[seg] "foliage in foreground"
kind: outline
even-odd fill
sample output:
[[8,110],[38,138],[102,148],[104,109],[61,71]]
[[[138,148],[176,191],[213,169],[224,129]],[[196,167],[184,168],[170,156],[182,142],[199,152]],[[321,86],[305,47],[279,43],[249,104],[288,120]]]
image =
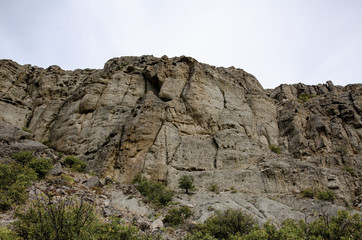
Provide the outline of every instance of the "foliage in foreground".
[[133,181],[136,185],[137,190],[144,196],[145,196],[148,201],[153,203],[157,205],[166,206],[171,200],[173,196],[173,191],[168,189],[166,186],[161,183],[154,183],[144,178],[138,177],[136,177]]
[[0,211],[5,211],[10,209],[14,203],[20,203],[24,202],[27,198],[26,190],[35,179],[39,178],[43,178],[51,169],[52,165],[50,160],[42,158],[35,158],[32,151],[23,151],[18,153],[13,154],[12,158],[16,161],[9,164],[0,164]]
[[142,239],[152,239],[147,235],[142,234],[133,226],[128,226],[121,224],[119,219],[113,217],[110,222],[102,222],[96,213],[94,206],[82,200],[78,200],[74,198],[56,201],[49,197],[43,196],[34,201],[29,209],[17,212],[18,220],[12,224],[13,231],[8,231],[7,234],[17,237],[14,239],[30,239],[67,240],[78,240],[83,239],[96,240],[116,240],[127,239],[131,240]]
[[11,208],[14,203],[21,203],[25,201],[27,197],[26,190],[30,185],[32,181],[37,180],[37,174],[33,169],[15,162],[10,164],[0,164],[0,211],[5,211]]
[[192,240],[202,239],[205,240],[225,239],[236,240],[303,240],[355,240],[362,239],[362,222],[360,214],[352,214],[347,211],[339,211],[336,216],[331,216],[323,215],[311,223],[307,223],[302,220],[296,221],[291,219],[284,221],[282,225],[279,229],[270,222],[265,223],[263,227],[259,227],[253,219],[239,210],[228,210],[221,213],[220,212],[210,218],[203,224],[198,225],[195,231],[185,239]]

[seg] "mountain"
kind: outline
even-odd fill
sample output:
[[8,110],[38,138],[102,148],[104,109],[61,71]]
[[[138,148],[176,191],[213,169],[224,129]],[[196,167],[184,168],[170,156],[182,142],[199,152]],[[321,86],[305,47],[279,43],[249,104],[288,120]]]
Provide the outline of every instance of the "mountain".
[[[151,180],[165,183],[172,189],[178,189],[178,179],[185,174],[194,176],[196,189],[201,190],[215,184],[222,190],[235,189],[239,194],[229,198],[230,202],[223,207],[235,205],[246,208],[246,202],[257,202],[259,210],[247,209],[264,220],[271,216],[278,219],[283,208],[290,212],[292,208],[311,210],[320,205],[300,196],[304,190],[324,191],[329,190],[336,196],[335,205],[359,209],[362,204],[361,172],[362,158],[362,85],[334,86],[332,82],[311,86],[302,84],[282,85],[274,89],[265,90],[254,76],[241,69],[216,67],[201,63],[190,57],[158,58],[151,56],[113,58],[106,63],[103,69],[81,69],[66,71],[57,66],[51,66],[45,69],[29,65],[20,65],[10,60],[0,60],[0,118],[3,131],[12,127],[23,128],[30,132],[12,141],[2,139],[0,158],[9,157],[16,150],[41,150],[47,146],[58,152],[76,156],[87,163],[88,167],[100,177],[108,177],[122,184],[130,183],[139,173]],[[300,212],[288,213],[291,217],[298,217]],[[201,197],[196,202],[209,201],[196,194]],[[28,144],[20,144],[25,138]],[[263,209],[263,214],[256,212]]]

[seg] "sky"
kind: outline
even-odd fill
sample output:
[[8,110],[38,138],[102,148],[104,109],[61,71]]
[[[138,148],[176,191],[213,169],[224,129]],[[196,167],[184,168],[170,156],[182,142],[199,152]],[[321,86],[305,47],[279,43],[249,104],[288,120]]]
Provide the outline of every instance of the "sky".
[[273,88],[284,83],[291,84],[300,82],[313,85],[331,80],[336,85],[345,85],[355,83],[362,83],[362,0],[201,0],[51,0],[0,0],[0,59],[11,59],[21,64],[30,64],[45,68],[51,65],[57,65],[66,70],[81,68],[103,68],[105,62],[113,57],[151,55],[158,57],[165,55],[171,57],[184,55],[192,57],[201,62],[216,66],[241,68],[255,76],[265,88]]

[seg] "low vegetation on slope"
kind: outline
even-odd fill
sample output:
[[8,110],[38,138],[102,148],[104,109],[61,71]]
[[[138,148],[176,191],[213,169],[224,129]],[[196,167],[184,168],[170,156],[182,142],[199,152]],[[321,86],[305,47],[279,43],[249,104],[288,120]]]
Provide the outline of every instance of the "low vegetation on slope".
[[[166,225],[154,232],[150,231],[150,226],[146,227],[141,231],[133,221],[127,223],[121,214],[100,215],[99,207],[94,200],[88,200],[80,194],[75,193],[68,181],[62,181],[66,175],[46,176],[52,167],[50,160],[35,157],[32,152],[21,152],[13,155],[11,160],[4,164],[0,164],[0,209],[5,212],[15,207],[14,221],[5,226],[0,226],[0,240],[48,239],[53,240],[83,239],[98,240],[125,239],[136,240],[161,239],[161,234],[180,229],[184,232],[183,238],[190,240],[202,239],[207,240],[223,239],[238,240],[277,240],[281,239],[302,240],[356,240],[362,238],[362,224],[361,215],[352,213],[348,211],[341,211],[335,216],[325,214],[310,222],[287,219],[278,227],[271,222],[266,222],[263,226],[259,226],[253,217],[239,209],[229,209],[225,211],[218,211],[201,224],[192,224],[193,217],[198,214],[190,208],[171,201],[175,193],[161,183],[155,183],[141,177],[135,179],[133,188],[139,191],[139,196],[143,195],[143,200],[156,209],[156,217]],[[69,174],[77,174],[88,177],[86,173],[79,173],[85,170],[86,164],[74,157],[64,157],[63,166],[69,167]],[[18,205],[27,202],[29,186],[38,179],[49,184],[55,184],[54,190],[38,191],[32,191],[32,202],[24,205]],[[307,197],[333,201],[335,196],[328,191],[315,191],[311,189],[305,189],[302,194]],[[189,190],[195,190],[193,178],[186,175],[179,178],[179,188],[188,192],[184,196],[191,197]],[[71,195],[63,195],[57,192],[60,182],[68,183],[67,188]],[[81,184],[80,188],[88,189],[82,184],[83,180],[78,181],[74,185]],[[89,191],[96,191],[100,187],[90,187]],[[218,187],[213,196],[218,196]],[[169,235],[166,239],[172,239],[174,235]]]
[[18,210],[16,214],[17,219],[12,225],[11,230],[3,227],[0,231],[0,239],[8,240],[13,239],[27,239],[68,240],[79,240],[83,239],[92,240],[106,240],[137,239],[144,240],[153,239],[151,236],[141,233],[136,227],[124,225],[119,218],[111,218],[107,221],[103,220],[97,214],[94,206],[86,202],[81,199],[71,198],[64,200],[57,201],[53,198],[43,195],[32,203],[29,209]]
[[228,210],[224,212],[220,212],[206,220],[205,224],[199,224],[193,232],[186,238],[189,240],[214,240],[219,239],[242,240],[321,240],[325,239],[332,240],[357,240],[362,238],[362,220],[360,214],[352,214],[347,211],[339,211],[337,216],[322,216],[312,222],[308,223],[302,220],[296,221],[290,219],[283,222],[282,226],[278,228],[270,222],[265,223],[261,228],[252,217],[244,213],[240,210]]

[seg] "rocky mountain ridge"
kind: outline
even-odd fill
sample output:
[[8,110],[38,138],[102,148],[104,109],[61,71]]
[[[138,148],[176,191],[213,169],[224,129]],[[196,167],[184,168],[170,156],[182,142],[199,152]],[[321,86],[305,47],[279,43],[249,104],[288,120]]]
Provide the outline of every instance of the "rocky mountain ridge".
[[[337,196],[337,205],[359,208],[361,204],[361,191],[362,85],[334,86],[332,82],[313,86],[301,84],[280,86],[273,90],[264,90],[255,77],[240,69],[215,67],[200,63],[191,57],[157,58],[151,56],[114,58],[108,61],[102,70],[89,69],[65,71],[56,66],[44,69],[28,65],[22,66],[10,60],[0,60],[0,119],[19,128],[26,127],[31,133],[26,137],[39,148],[46,147],[41,142],[59,152],[77,156],[88,163],[89,169],[97,172],[100,177],[109,177],[120,183],[128,183],[139,173],[152,180],[166,183],[170,188],[177,189],[177,179],[185,173],[194,177],[197,189],[205,189],[212,184],[216,184],[222,189],[228,189],[232,187],[245,196],[234,201],[239,202],[248,196],[263,196],[267,199],[285,197],[282,201],[289,206],[296,204],[297,200],[287,196],[295,196],[305,189],[330,190]],[[8,158],[15,148],[2,140],[2,152],[0,158]]]

